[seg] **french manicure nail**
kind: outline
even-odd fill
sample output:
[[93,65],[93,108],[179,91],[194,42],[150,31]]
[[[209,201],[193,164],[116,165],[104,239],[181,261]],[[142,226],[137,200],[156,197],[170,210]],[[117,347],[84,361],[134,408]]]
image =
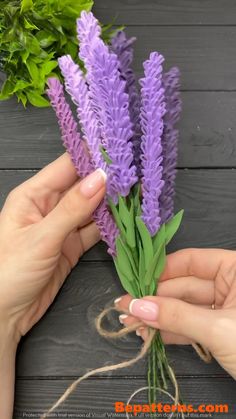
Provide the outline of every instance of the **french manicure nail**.
[[81,194],[85,196],[87,198],[91,198],[105,185],[107,177],[106,173],[101,169],[100,168],[95,171],[89,175],[80,182],[80,190]]
[[144,320],[150,321],[154,321],[157,319],[158,315],[158,305],[153,302],[149,301],[145,299],[132,299],[129,305],[129,311],[131,314]]
[[121,324],[124,324],[124,319],[125,319],[129,316],[125,314],[121,314],[120,316],[119,314],[119,320]]
[[119,297],[114,300],[114,304],[117,304],[120,300],[121,302],[122,297]]

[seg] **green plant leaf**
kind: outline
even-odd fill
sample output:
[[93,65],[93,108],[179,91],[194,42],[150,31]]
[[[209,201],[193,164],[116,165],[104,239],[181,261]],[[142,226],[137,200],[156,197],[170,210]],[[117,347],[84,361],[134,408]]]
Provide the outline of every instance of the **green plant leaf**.
[[126,204],[126,198],[119,196],[118,205],[119,203],[119,208],[118,213],[119,211],[120,218],[126,230],[126,239],[129,246],[134,249],[136,245],[135,232],[134,218],[133,207],[133,203],[132,199],[131,201],[130,209],[129,210]]
[[153,238],[153,244],[154,254],[158,249],[158,248],[164,244],[166,244],[166,230],[165,225],[164,223]]
[[10,79],[6,79],[2,87],[0,94],[0,100],[4,100],[9,98],[13,93],[14,88],[14,84]]
[[29,101],[33,106],[40,107],[47,107],[51,104],[40,94],[41,93],[36,91],[30,90],[32,91],[26,91],[26,94]]
[[118,227],[122,236],[124,237],[126,236],[126,232],[123,225],[117,208],[113,202],[109,197],[108,199],[109,207],[110,207],[112,214],[116,222],[117,227]]
[[51,61],[46,62],[41,66],[40,73],[40,77],[44,77],[50,74],[58,65],[57,61],[53,60]]
[[21,3],[21,13],[23,13],[33,8],[33,1],[31,0],[22,0]]
[[[144,280],[146,293],[149,293],[149,289],[153,281],[156,285],[157,278],[156,276],[158,271],[164,268],[163,263],[165,263],[165,245],[163,242],[163,245],[159,247],[150,263],[148,268],[146,272]],[[160,263],[160,267],[159,269],[159,265]]]
[[40,74],[38,66],[34,63],[33,57],[26,61],[26,65],[32,80],[33,85],[37,88],[39,80]]
[[36,37],[38,41],[41,48],[47,48],[51,46],[55,41],[57,41],[58,38],[55,33],[54,35],[53,33],[46,30],[40,30],[36,35]]
[[120,235],[118,237],[116,241],[117,259],[122,271],[125,272],[129,272],[129,276],[131,281],[133,280],[137,280],[138,278],[138,274],[134,259],[132,254],[129,248],[123,241]]
[[181,210],[167,223],[165,228],[166,230],[166,244],[168,244],[177,231],[181,223],[184,211],[185,210]]
[[140,236],[142,242],[142,246],[144,251],[145,265],[145,269],[148,270],[148,268],[152,260],[153,256],[153,249],[152,240],[149,232],[146,226],[142,220],[140,216],[136,216],[136,223]]
[[112,161],[108,155],[104,147],[101,145],[100,147],[100,151],[103,157],[105,162],[109,165],[113,162]]
[[30,82],[22,80],[18,80],[15,85],[14,88],[13,93],[15,93],[20,90],[24,90],[23,89],[30,86],[31,84]]
[[141,291],[143,297],[145,294],[145,281],[144,283],[145,275],[145,264],[144,253],[141,242],[139,242],[139,282]]
[[137,286],[135,282],[130,282],[126,275],[121,271],[118,262],[117,264],[117,259],[114,259],[114,263],[119,277],[121,283],[125,291],[129,293],[131,296],[136,297],[138,296],[138,290]]

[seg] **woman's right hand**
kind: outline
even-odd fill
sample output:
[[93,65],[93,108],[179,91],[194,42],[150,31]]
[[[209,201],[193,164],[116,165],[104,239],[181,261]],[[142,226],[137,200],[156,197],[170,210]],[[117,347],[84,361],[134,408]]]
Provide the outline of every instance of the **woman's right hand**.
[[119,316],[122,324],[129,325],[140,319],[144,325],[136,331],[145,341],[148,333],[147,326],[160,329],[164,342],[170,344],[189,344],[196,342],[206,347],[225,370],[236,379],[236,251],[216,249],[184,249],[171,254],[167,258],[166,268],[160,279],[157,296],[147,296],[140,299],[134,299],[130,296],[126,295],[116,300],[116,306],[127,314]]

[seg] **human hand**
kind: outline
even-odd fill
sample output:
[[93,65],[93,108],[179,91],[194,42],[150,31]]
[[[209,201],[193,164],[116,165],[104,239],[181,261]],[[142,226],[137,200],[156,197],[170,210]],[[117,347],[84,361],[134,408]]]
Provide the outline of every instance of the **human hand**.
[[105,192],[105,174],[99,170],[90,175],[80,182],[68,154],[66,153],[46,167],[37,174],[13,190],[7,198],[0,215],[0,332],[3,322],[5,330],[8,324],[14,329],[15,337],[17,342],[43,315],[54,299],[68,274],[78,261],[82,254],[99,240],[99,234],[95,225],[91,220],[92,214],[104,196]]
[[236,256],[236,252],[218,249],[186,249],[170,254],[167,258],[167,263],[159,283],[157,296],[149,296],[139,299],[133,299],[129,294],[115,300],[116,306],[126,314],[120,316],[121,323],[127,326],[137,322],[137,318],[143,322],[143,326],[135,332],[145,340],[148,335],[148,326],[159,329],[165,344],[189,344],[196,342],[208,348],[214,357],[225,370],[236,379]]

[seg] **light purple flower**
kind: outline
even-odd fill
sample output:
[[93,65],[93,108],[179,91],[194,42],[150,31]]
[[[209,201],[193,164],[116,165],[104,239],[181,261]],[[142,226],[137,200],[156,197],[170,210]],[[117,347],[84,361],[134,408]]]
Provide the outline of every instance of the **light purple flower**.
[[161,222],[159,198],[164,184],[162,177],[162,159],[162,146],[161,142],[163,131],[163,118],[166,111],[165,100],[162,76],[162,64],[164,60],[163,56],[155,52],[150,54],[149,60],[144,62],[144,78],[140,79],[141,89],[141,127],[143,134],[141,144],[142,183],[142,193],[143,197],[142,204],[142,219],[146,225],[151,235],[154,236],[158,230]]
[[132,68],[133,54],[133,44],[136,39],[135,37],[127,38],[124,31],[118,31],[112,39],[111,44],[112,51],[117,55],[119,62],[119,69],[122,77],[126,82],[126,91],[129,97],[129,111],[134,133],[132,139],[133,145],[134,163],[136,166],[138,174],[140,178],[140,151],[141,139],[140,116],[140,97],[136,85],[136,79],[135,74]]
[[105,170],[106,166],[100,150],[101,138],[101,130],[89,96],[89,90],[83,73],[77,64],[72,59],[70,55],[67,55],[62,57],[58,60],[61,71],[65,81],[66,90],[70,95],[77,108],[77,112],[78,118],[85,140],[88,144],[88,148],[95,167]]
[[162,224],[170,220],[174,213],[174,196],[175,190],[174,188],[176,175],[177,157],[177,151],[178,137],[179,133],[175,126],[180,117],[181,110],[180,87],[179,77],[180,78],[179,68],[173,67],[164,76],[163,84],[165,91],[166,107],[167,111],[164,117],[164,129],[162,141],[163,153],[163,178],[165,182],[160,198],[161,218],[161,222]]
[[[85,177],[95,169],[91,161],[85,146],[85,142],[81,138],[77,128],[77,124],[74,119],[71,109],[65,99],[63,87],[59,80],[55,78],[48,78],[48,85],[47,94],[56,113],[61,131],[63,143],[71,157],[71,159],[75,166],[78,174],[81,177]],[[119,232],[112,216],[110,213],[104,200],[103,200],[99,206],[94,212],[93,217],[100,231],[101,237],[108,245],[108,253],[114,256],[116,247],[115,242]]]
[[78,36],[80,41],[80,58],[84,61],[87,71],[86,77],[89,84],[90,97],[97,112],[98,117],[101,122],[102,143],[108,155],[112,162],[108,167],[108,193],[114,202],[117,203],[118,195],[127,196],[132,186],[137,182],[136,169],[133,164],[132,141],[133,132],[129,112],[129,98],[126,92],[126,82],[121,78],[119,68],[119,62],[117,56],[109,50],[109,49],[100,38],[101,29],[97,21],[91,13],[82,12],[80,17],[77,21]]

